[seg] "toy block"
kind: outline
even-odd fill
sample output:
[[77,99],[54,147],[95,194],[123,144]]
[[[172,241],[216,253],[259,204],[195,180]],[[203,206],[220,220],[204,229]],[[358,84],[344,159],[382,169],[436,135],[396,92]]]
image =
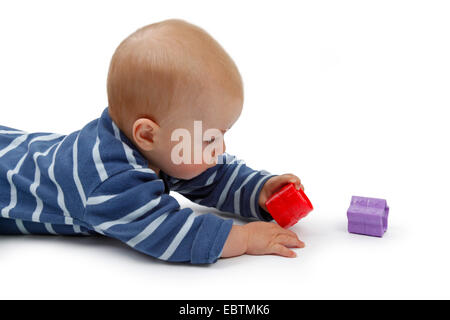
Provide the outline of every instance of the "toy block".
[[292,182],[284,186],[283,186],[281,190],[277,192],[268,199],[265,204],[270,214],[279,225],[284,228],[288,228],[296,224],[301,219],[305,217],[309,212],[313,210],[313,207],[310,201],[301,189],[297,190]]
[[388,226],[388,219],[389,209],[386,200],[382,199],[353,196],[352,197],[350,206],[347,212],[348,222],[348,232],[378,237],[382,237],[386,231]]

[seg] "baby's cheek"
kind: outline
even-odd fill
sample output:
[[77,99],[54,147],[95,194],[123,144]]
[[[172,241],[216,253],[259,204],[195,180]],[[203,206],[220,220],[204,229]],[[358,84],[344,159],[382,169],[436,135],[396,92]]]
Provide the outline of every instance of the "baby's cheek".
[[191,178],[195,177],[199,175],[212,166],[205,164],[191,164],[193,165],[188,165],[186,169],[186,174],[190,176],[191,176]]
[[209,166],[202,164],[181,164],[177,165],[173,164],[170,167],[168,174],[176,178],[188,180],[193,178],[199,175],[205,171],[209,168]]

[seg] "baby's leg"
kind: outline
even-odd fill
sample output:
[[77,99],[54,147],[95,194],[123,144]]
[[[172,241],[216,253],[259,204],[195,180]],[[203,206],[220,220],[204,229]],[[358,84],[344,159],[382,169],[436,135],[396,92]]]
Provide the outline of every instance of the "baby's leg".
[[22,235],[26,234],[41,235],[86,235],[90,234],[88,230],[82,227],[76,226],[64,225],[60,225],[45,223],[41,223],[28,221],[24,221],[16,219],[0,218],[0,235]]

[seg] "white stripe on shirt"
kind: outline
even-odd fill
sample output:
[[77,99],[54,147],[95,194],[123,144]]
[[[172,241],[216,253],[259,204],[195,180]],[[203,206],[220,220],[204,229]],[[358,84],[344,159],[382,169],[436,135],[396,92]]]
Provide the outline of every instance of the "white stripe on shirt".
[[212,184],[217,174],[217,169],[208,179],[205,184],[205,186],[208,186]]
[[116,194],[114,195],[105,195],[101,196],[89,197],[86,203],[86,205],[96,205],[101,204],[111,199],[116,197],[118,195]]
[[57,143],[51,146],[43,153],[35,152],[37,153],[33,154],[33,158],[35,166],[35,174],[34,181],[30,186],[30,191],[32,195],[36,198],[36,203],[37,201],[36,207],[32,215],[32,221],[36,222],[40,222],[39,218],[42,211],[43,206],[43,202],[37,194],[37,188],[39,187],[40,183],[40,175],[41,177],[40,169],[37,162],[37,158],[41,156],[47,156],[51,149],[57,145],[59,143]]
[[161,196],[152,200],[143,206],[137,209],[125,216],[119,219],[112,221],[108,221],[100,224],[96,226],[97,229],[102,230],[106,230],[116,225],[129,223],[137,219],[145,214],[150,210],[151,210],[158,205],[161,200]]
[[78,170],[78,141],[80,133],[79,132],[74,143],[73,148],[73,175],[75,184],[79,194],[82,201],[83,206],[86,206],[86,196],[81,182],[79,177]]
[[67,225],[72,225],[74,224],[73,219],[73,218],[66,216],[64,219],[64,223]]
[[195,214],[191,213],[185,223],[175,237],[168,247],[165,251],[159,258],[163,260],[167,260],[171,257],[178,247],[186,235],[189,231],[195,219]]
[[259,172],[254,172],[248,176],[237,190],[235,191],[234,196],[234,211],[235,213],[240,215],[240,200],[241,190],[249,181],[254,176]]
[[126,243],[130,246],[134,247],[141,242],[150,236],[161,224],[167,217],[169,213],[164,213],[153,221],[141,232],[133,238]]
[[238,173],[243,164],[244,163],[240,163],[233,171],[230,177],[227,182],[227,183],[222,191],[222,192],[217,203],[217,207],[220,211],[222,205],[225,200],[227,195],[228,195],[228,192]]
[[[25,159],[29,154],[27,151],[22,157],[16,165],[16,167],[12,170],[8,170],[7,175],[7,179],[10,185],[10,201],[9,205],[1,210],[1,215],[5,218],[9,218],[9,213],[17,204],[17,190],[15,185],[12,180],[14,175],[16,175],[20,170],[23,163]],[[28,150],[32,143],[38,141],[48,141],[53,140],[62,136],[58,134],[49,134],[51,135],[40,136],[33,138],[28,144]]]
[[133,154],[133,150],[124,142],[121,140],[120,131],[119,129],[113,121],[112,120],[112,124],[115,136],[122,144],[126,157],[130,165],[134,167],[135,169],[140,168],[143,166],[138,165],[135,158]]
[[15,185],[12,180],[13,176],[20,170],[20,166],[21,166],[27,154],[25,154],[20,160],[16,166],[13,170],[8,170],[7,175],[7,179],[10,185],[10,201],[9,205],[1,209],[1,216],[5,218],[10,218],[9,214],[11,209],[12,209],[16,206],[17,202],[17,190]]
[[65,222],[67,224],[72,224],[72,219],[67,219],[71,216],[70,215],[66,207],[64,199],[64,195],[62,189],[56,180],[55,174],[54,171],[56,156],[59,149],[64,142],[65,140],[68,136],[66,136],[59,144],[55,150],[53,155],[52,162],[49,167],[48,170],[48,174],[51,181],[53,182],[57,189],[57,202],[65,217],[66,217]]
[[258,218],[258,216],[256,212],[255,203],[255,199],[257,191],[259,187],[263,181],[267,180],[267,175],[266,175],[261,179],[260,179],[258,183],[256,185],[251,195],[250,200],[250,207],[252,214],[255,218]]
[[22,234],[30,235],[28,234],[30,234],[26,229],[24,225],[22,220],[18,219],[15,220],[16,224],[16,225]]
[[102,162],[99,150],[100,141],[98,136],[97,136],[95,145],[94,146],[92,152],[93,159],[98,173],[101,181],[105,181],[108,177],[103,162]]
[[[213,182],[217,174],[217,169],[207,180],[205,184],[201,186],[197,186],[187,187],[180,189],[183,185],[182,183],[178,185],[173,185],[171,189],[172,191],[176,191],[182,193],[189,193],[193,191],[197,190],[200,188],[206,187],[211,185]],[[175,179],[178,181],[180,180]]]
[[[141,172],[145,173],[156,174],[155,171],[154,171],[151,169],[149,168],[139,167],[135,169],[132,170],[134,171]],[[158,179],[161,180],[163,179]]]
[[26,132],[22,131],[18,131],[4,130],[0,130],[0,134],[26,134]]
[[46,229],[49,233],[54,235],[58,235],[54,230],[51,224],[50,223],[46,223],[44,224]]
[[27,139],[28,135],[29,134],[26,134],[22,135],[13,140],[8,146],[1,150],[0,151],[0,158],[4,156],[5,154],[19,146],[22,143]]

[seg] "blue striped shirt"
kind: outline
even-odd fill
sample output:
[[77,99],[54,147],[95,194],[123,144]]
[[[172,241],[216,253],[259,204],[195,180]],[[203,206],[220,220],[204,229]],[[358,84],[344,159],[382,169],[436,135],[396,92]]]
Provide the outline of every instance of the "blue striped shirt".
[[82,235],[99,234],[120,240],[135,249],[146,254],[166,261],[200,263],[214,263],[220,256],[232,225],[232,220],[221,218],[213,214],[196,215],[191,208],[181,208],[175,198],[169,195],[170,190],[178,192],[194,202],[245,217],[268,221],[273,218],[258,205],[259,194],[263,185],[272,175],[265,171],[253,170],[235,157],[226,153],[220,155],[218,164],[190,180],[182,180],[172,177],[161,171],[158,175],[148,167],[148,161],[112,121],[106,107],[100,118],[89,123],[79,131],[66,135],[50,133],[28,133],[0,125],[0,234],[33,234]]

